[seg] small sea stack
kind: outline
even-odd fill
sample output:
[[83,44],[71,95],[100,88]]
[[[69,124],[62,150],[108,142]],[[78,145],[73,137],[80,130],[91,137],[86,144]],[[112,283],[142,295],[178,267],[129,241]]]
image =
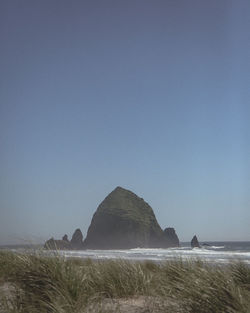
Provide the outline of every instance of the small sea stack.
[[191,247],[194,248],[200,248],[200,245],[196,235],[195,234],[191,241]]
[[62,238],[63,241],[69,242],[68,237],[68,235],[66,233]]
[[166,238],[169,242],[170,246],[180,247],[178,246],[180,246],[179,239],[176,233],[174,228],[170,227],[166,228],[165,227],[164,234],[166,237]]
[[70,242],[73,249],[75,249],[79,250],[83,249],[83,236],[81,231],[78,227],[78,229],[76,229],[74,233]]

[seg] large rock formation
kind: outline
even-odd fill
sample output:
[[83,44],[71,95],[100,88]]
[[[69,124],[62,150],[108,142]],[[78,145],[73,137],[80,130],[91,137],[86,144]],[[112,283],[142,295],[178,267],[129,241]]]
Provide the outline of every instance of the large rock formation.
[[152,208],[142,199],[132,192],[117,186],[117,188],[109,194],[99,206],[94,214],[88,230],[87,236],[83,244],[84,248],[91,249],[123,249],[141,247],[159,247],[164,248],[168,247],[179,246],[179,240],[175,233],[174,229],[167,229],[163,232],[156,219]]
[[194,248],[200,248],[200,245],[196,235],[192,238],[191,243],[191,247]]

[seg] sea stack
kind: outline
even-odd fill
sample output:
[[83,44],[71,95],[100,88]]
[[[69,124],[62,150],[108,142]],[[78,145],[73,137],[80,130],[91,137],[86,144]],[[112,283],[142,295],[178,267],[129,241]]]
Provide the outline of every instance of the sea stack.
[[194,248],[200,248],[200,245],[196,235],[192,238],[191,243],[191,247]]
[[174,228],[169,227],[164,230],[164,234],[166,238],[166,240],[168,240],[170,245],[175,245],[173,246],[179,247],[180,243],[179,245],[179,239],[176,233]]
[[83,245],[84,249],[126,249],[139,247],[144,248],[163,248],[179,246],[179,241],[175,233],[174,229],[170,228],[163,232],[156,219],[153,211],[149,204],[132,192],[121,187],[117,187],[108,195],[98,207],[94,214],[85,239]]
[[70,242],[73,249],[79,249],[77,250],[83,249],[83,236],[81,231],[78,227],[78,229],[76,229],[74,233]]
[[68,237],[68,235],[66,233],[62,238],[63,241],[69,242]]

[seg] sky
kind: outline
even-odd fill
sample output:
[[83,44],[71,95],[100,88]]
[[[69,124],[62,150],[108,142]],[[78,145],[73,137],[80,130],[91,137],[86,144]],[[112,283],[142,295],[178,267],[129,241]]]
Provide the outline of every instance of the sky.
[[71,237],[75,229],[79,227],[85,236],[93,214],[100,203],[116,186],[121,186],[134,192],[150,204],[161,227],[174,227],[181,241],[189,241],[195,233],[201,241],[226,240],[250,240],[250,44],[250,21],[249,16],[250,2],[246,0],[154,0],[82,0],[42,0],[2,0],[0,7],[0,244],[29,243],[43,242],[50,237],[60,238],[66,233]]

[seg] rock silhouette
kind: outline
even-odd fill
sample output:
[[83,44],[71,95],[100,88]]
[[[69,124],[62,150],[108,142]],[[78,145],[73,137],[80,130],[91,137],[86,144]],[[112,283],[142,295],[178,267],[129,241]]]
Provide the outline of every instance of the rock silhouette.
[[67,242],[69,242],[67,234],[65,234],[62,239],[63,240]]
[[192,238],[191,243],[191,247],[193,248],[197,247],[195,248],[200,248],[200,245],[196,235]]
[[81,231],[78,227],[78,229],[76,229],[73,235],[70,243],[71,243],[72,248],[77,249],[83,249],[83,236]]
[[160,247],[164,248],[168,247],[179,246],[179,241],[173,228],[168,228],[164,233],[156,219],[153,211],[149,204],[132,192],[121,187],[117,187],[108,195],[98,207],[94,214],[88,230],[87,236],[83,244],[84,248],[91,249],[124,249],[140,247],[156,248]]
[[176,233],[174,228],[169,228],[171,227],[164,229],[164,234],[166,237],[166,241],[167,239],[170,243],[170,245],[173,245],[177,247],[181,244],[179,244],[179,239]]
[[53,237],[51,238],[45,242],[44,248],[50,250],[70,250],[72,248],[70,244],[70,242],[63,240],[55,240]]
[[174,228],[167,228],[163,231],[157,221],[153,210],[148,203],[134,193],[121,187],[116,187],[101,203],[94,214],[85,239],[83,242],[83,236],[80,228],[76,229],[70,242],[66,233],[61,240],[56,240],[52,238],[47,241],[44,246],[47,249],[75,249],[79,250],[86,249],[127,249],[140,247],[143,248],[158,248],[179,247],[179,239],[175,232]]

